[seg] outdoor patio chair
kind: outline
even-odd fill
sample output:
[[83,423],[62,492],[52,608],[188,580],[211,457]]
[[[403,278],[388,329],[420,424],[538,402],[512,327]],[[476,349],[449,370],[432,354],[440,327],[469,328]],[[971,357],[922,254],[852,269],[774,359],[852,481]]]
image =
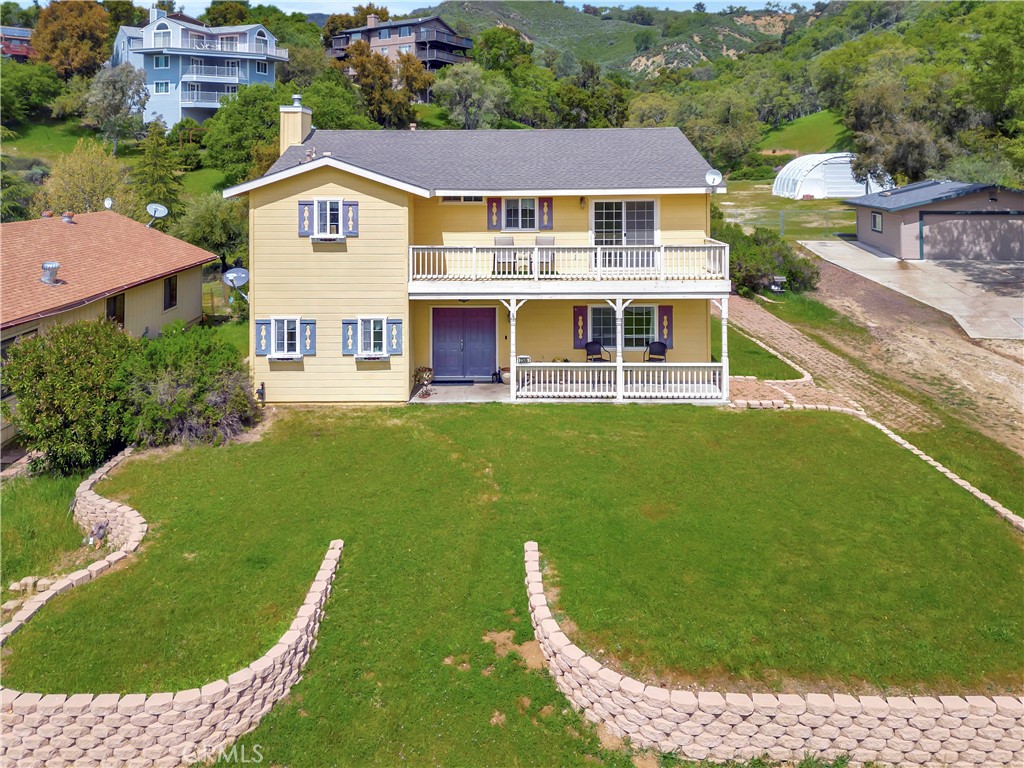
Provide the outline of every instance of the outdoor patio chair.
[[494,245],[502,250],[494,251],[494,274],[499,275],[512,275],[516,273],[517,269],[517,254],[515,250],[511,250],[515,245],[513,236],[494,236]]
[[592,341],[585,344],[586,362],[611,362],[610,352],[598,342]]
[[643,357],[643,362],[666,362],[667,358],[667,345],[663,342],[659,342],[655,341],[648,344],[644,350]]
[[[544,272],[550,274],[554,273],[555,269],[555,251],[552,249],[555,244],[555,236],[537,236],[535,242],[538,249],[536,253],[537,268],[538,272]],[[551,247],[551,251],[546,249]]]

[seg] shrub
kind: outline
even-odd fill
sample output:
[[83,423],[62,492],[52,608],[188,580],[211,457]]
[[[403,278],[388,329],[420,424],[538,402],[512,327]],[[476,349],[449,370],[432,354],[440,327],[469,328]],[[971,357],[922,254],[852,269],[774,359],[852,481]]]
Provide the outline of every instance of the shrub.
[[730,274],[737,293],[744,296],[749,296],[762,290],[770,284],[774,275],[785,275],[787,289],[797,293],[814,288],[819,280],[819,270],[814,262],[795,253],[790,245],[776,233],[768,229],[758,228],[749,236],[739,225],[723,223],[720,211],[712,211],[712,237],[730,244]]
[[257,411],[246,365],[233,345],[219,337],[212,329],[199,327],[186,330],[182,321],[164,327],[161,338],[145,342],[136,370],[137,382],[131,390],[137,416],[135,438],[140,444],[151,446],[173,443],[223,442],[239,434],[257,419]]
[[176,150],[177,161],[180,169],[184,171],[190,171],[195,170],[200,167],[202,160],[202,156],[200,148],[197,144],[186,143]]
[[7,401],[2,404],[3,414],[20,430],[23,441],[30,450],[43,452],[41,468],[56,474],[70,474],[96,466],[123,448],[132,437],[134,423],[128,403],[128,370],[141,345],[111,322],[96,320],[55,326],[44,335],[21,339],[11,346],[8,359],[3,366],[4,387],[16,397],[17,404],[12,409]]

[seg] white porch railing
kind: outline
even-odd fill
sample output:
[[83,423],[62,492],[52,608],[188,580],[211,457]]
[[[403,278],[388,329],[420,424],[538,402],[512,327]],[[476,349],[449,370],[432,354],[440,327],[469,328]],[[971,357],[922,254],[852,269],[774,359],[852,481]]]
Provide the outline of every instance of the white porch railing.
[[183,79],[213,78],[222,79],[246,80],[246,74],[238,67],[192,65],[187,68],[182,75]]
[[[624,400],[640,400],[644,399],[723,400],[722,363],[622,363],[622,394]],[[522,399],[615,399],[617,395],[617,365],[613,363],[534,363],[516,365],[516,397]]]
[[409,250],[409,272],[411,281],[524,280],[580,281],[584,280],[728,280],[729,246],[709,238],[700,244],[640,246],[411,246]]

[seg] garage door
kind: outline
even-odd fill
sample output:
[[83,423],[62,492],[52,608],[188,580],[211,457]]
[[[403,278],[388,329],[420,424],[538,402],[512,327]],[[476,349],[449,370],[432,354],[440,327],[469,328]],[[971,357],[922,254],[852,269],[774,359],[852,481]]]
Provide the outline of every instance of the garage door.
[[970,260],[1007,261],[1024,260],[1024,214],[1016,213],[999,215],[990,213],[978,214],[958,212],[924,212],[923,255],[925,259],[944,260]]

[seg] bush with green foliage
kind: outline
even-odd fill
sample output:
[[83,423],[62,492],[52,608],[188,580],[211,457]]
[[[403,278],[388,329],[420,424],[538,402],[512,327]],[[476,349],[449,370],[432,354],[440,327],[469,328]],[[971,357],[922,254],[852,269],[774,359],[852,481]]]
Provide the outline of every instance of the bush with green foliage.
[[757,228],[749,235],[738,225],[724,222],[719,208],[713,206],[711,236],[730,245],[730,276],[737,293],[748,297],[768,287],[776,275],[785,275],[787,289],[796,293],[815,288],[820,276],[819,269],[813,261],[797,254],[790,245],[776,233],[767,229]]
[[9,348],[9,359],[3,363],[4,388],[16,397],[16,405],[11,408],[11,401],[2,402],[2,412],[20,431],[22,440],[28,449],[42,452],[41,468],[56,474],[69,474],[96,466],[125,446],[133,438],[135,421],[128,406],[129,369],[140,348],[140,343],[108,321],[83,321],[51,327],[46,334],[20,339]]
[[135,441],[144,446],[203,442],[219,444],[239,434],[256,421],[257,410],[247,367],[234,346],[217,335],[212,328],[196,327],[186,330],[183,322],[177,321],[164,327],[160,338],[145,342],[134,370],[136,381],[130,392],[136,415]]
[[175,152],[178,168],[183,171],[192,171],[198,169],[202,164],[202,153],[198,144],[184,143]]

